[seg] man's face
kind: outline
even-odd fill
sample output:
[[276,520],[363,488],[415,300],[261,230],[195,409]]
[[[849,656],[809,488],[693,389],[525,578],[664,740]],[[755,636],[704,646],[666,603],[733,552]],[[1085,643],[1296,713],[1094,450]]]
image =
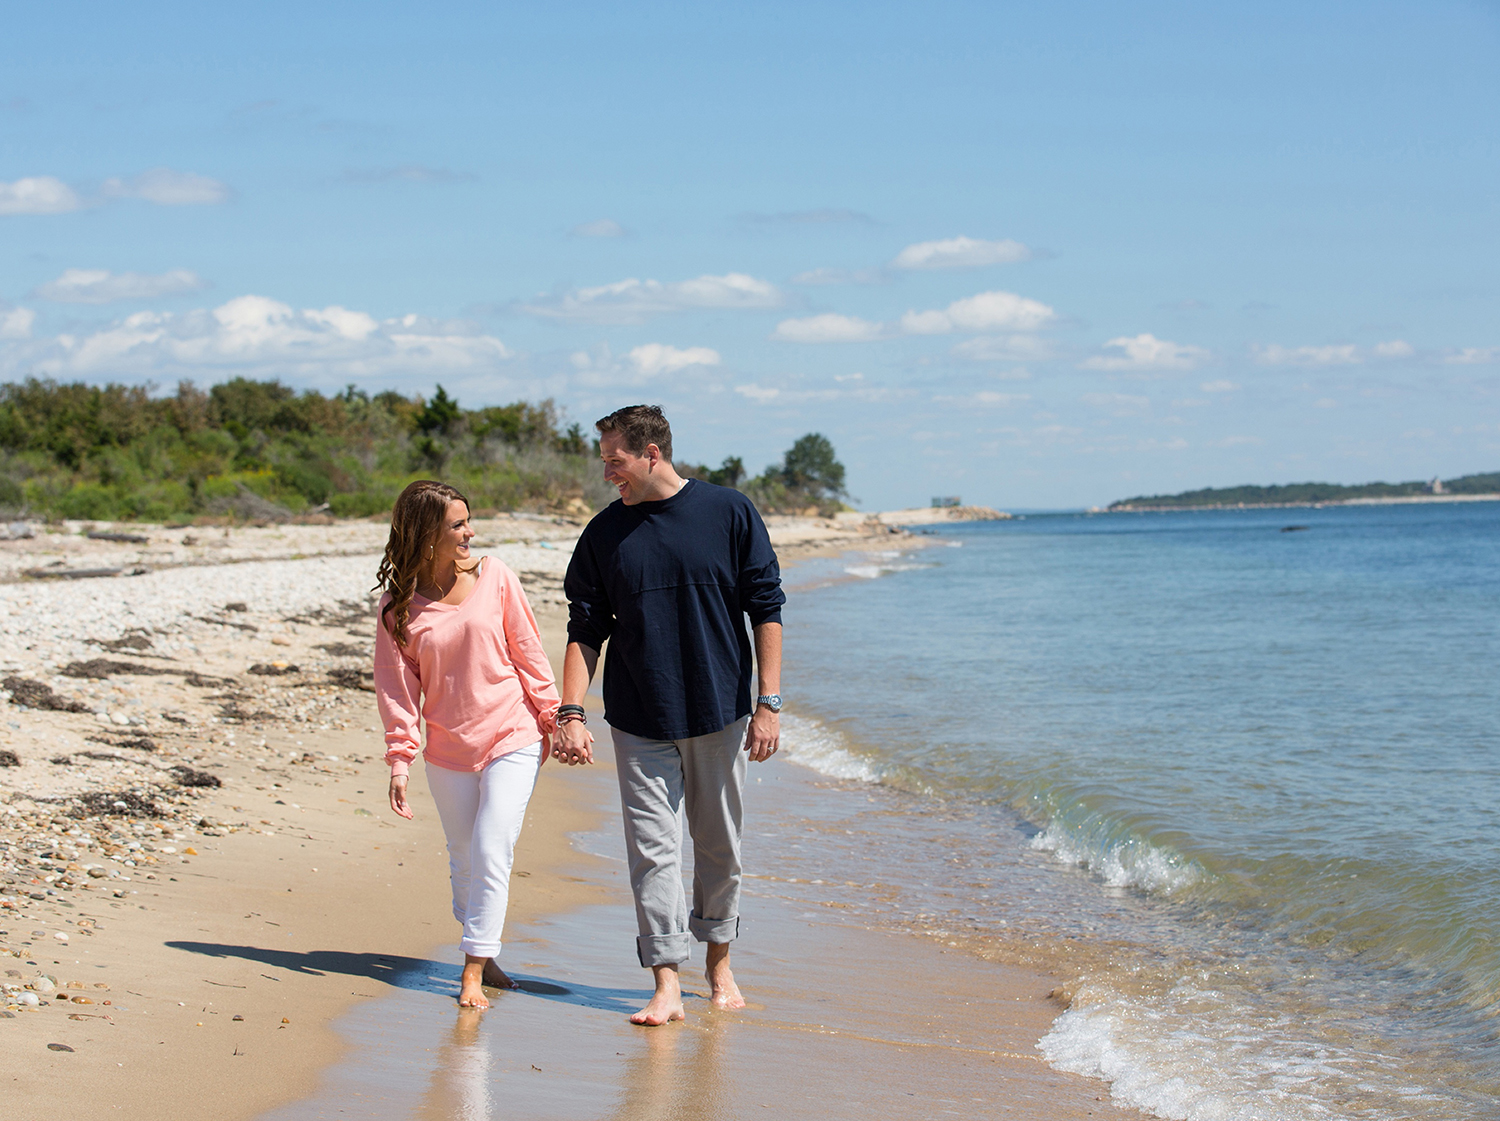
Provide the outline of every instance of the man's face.
[[647,445],[647,454],[637,455],[629,450],[620,434],[616,432],[601,433],[600,442],[600,453],[604,468],[604,481],[617,488],[624,505],[633,505],[643,500],[652,465],[650,452],[654,445]]

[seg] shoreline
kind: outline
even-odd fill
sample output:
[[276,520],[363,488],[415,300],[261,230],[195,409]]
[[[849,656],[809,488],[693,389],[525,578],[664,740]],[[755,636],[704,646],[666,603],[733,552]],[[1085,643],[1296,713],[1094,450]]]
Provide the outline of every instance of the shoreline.
[[[3,1030],[14,1034],[0,1067],[13,1117],[52,1116],[60,1081],[78,1106],[130,1117],[211,1105],[215,1117],[252,1118],[313,1096],[349,1052],[335,1025],[396,994],[456,991],[456,970],[433,958],[450,925],[442,839],[435,813],[398,826],[388,810],[373,700],[360,675],[370,632],[368,607],[355,601],[377,558],[320,555],[292,561],[244,557],[221,575],[206,566],[148,575],[121,584],[30,582],[0,586],[13,617],[40,610],[76,620],[107,586],[130,590],[86,635],[51,635],[45,617],[0,628],[0,665],[92,710],[68,714],[11,705],[0,745],[18,754],[20,766],[0,769],[0,862],[6,872],[1,951],[14,971]],[[510,915],[512,931],[620,901],[619,872],[567,841],[602,827],[596,795],[551,763],[543,768],[520,844]],[[564,527],[551,524],[529,540],[488,541],[481,547],[521,572],[552,656],[560,660],[565,610],[559,605]],[[772,529],[785,562],[857,548],[920,547],[934,542],[887,527],[873,533],[815,519],[793,519]],[[1006,1007],[1028,1006],[1032,1046],[1062,1009],[1046,999],[1052,984],[1005,997]],[[132,792],[165,815],[85,812],[77,799],[92,792]],[[42,973],[77,1000],[31,1010],[15,1002]],[[67,676],[69,667],[98,658],[151,670],[96,679]],[[1041,1070],[1091,1101],[1104,1086],[1058,1074],[1030,1055],[1018,1060],[1030,1080]],[[220,788],[175,784],[181,768],[215,775]],[[898,957],[950,952],[908,945]],[[123,746],[131,738],[155,741],[151,752]],[[70,934],[67,958],[54,934]]]
[[1137,505],[1088,508],[1087,513],[1108,513],[1185,512],[1213,510],[1300,509],[1318,509],[1330,507],[1441,504],[1500,501],[1500,493],[1483,494],[1443,494],[1335,499],[1319,502],[1259,503],[1174,505]]

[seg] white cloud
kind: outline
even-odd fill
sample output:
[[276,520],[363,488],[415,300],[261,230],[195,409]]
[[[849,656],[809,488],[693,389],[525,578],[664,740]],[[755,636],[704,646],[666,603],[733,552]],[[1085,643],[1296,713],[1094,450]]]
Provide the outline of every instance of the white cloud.
[[956,301],[943,310],[910,311],[903,315],[899,325],[906,334],[940,334],[962,331],[978,333],[992,331],[1032,331],[1045,326],[1057,316],[1052,308],[1040,302],[1003,291],[990,291]]
[[960,236],[955,238],[918,243],[905,247],[892,262],[893,267],[910,270],[928,270],[976,267],[1029,260],[1033,252],[1021,243],[1011,240],[989,241]]
[[30,337],[36,314],[33,310],[25,308],[7,308],[0,305],[0,339],[11,340],[26,339]]
[[1254,348],[1255,359],[1262,364],[1319,367],[1353,365],[1372,360],[1389,360],[1414,357],[1416,349],[1403,340],[1390,340],[1367,348],[1352,344],[1288,347],[1273,344]]
[[1448,355],[1444,361],[1450,364],[1486,364],[1500,361],[1500,347],[1489,347],[1485,348],[1465,348]]
[[246,295],[213,308],[180,313],[142,311],[87,334],[58,336],[0,350],[0,368],[32,370],[50,376],[136,376],[153,378],[194,377],[223,371],[255,376],[295,376],[319,383],[362,377],[403,376],[418,372],[454,373],[491,371],[511,354],[499,339],[478,333],[464,324],[440,322],[413,315],[379,321],[366,313],[337,306],[299,311],[266,297]]
[[538,297],[520,309],[538,317],[607,324],[638,322],[651,315],[702,309],[761,309],[781,306],[784,297],[773,284],[744,274],[730,273],[722,276],[705,275],[688,281],[664,283],[656,280],[631,278],[611,284]]
[[881,324],[855,317],[829,313],[803,318],[788,319],[779,323],[772,334],[772,338],[785,341],[808,343],[848,342],[868,341],[883,338],[884,330]]
[[160,205],[172,206],[217,204],[227,201],[231,195],[228,186],[215,179],[189,172],[181,172],[165,167],[150,170],[129,179],[112,178],[103,182],[102,192],[106,197],[139,199]]
[[627,355],[639,372],[648,376],[664,373],[670,373],[692,366],[718,366],[722,359],[717,351],[706,347],[678,348],[657,342],[634,347]]
[[1336,408],[1338,404],[1337,400],[1324,397],[1313,402],[1314,407],[1321,408]]
[[1239,390],[1241,386],[1237,383],[1226,379],[1218,379],[1200,384],[1200,391],[1210,393],[1225,393]]
[[81,269],[67,269],[56,279],[40,286],[35,294],[38,298],[65,303],[100,304],[121,300],[147,299],[193,292],[206,287],[205,282],[191,270],[175,269],[159,275],[149,275],[132,272],[113,274],[105,270]]
[[764,404],[780,396],[781,391],[774,387],[764,387],[752,382],[751,384],[736,386],[734,391],[759,404]]
[[981,336],[958,343],[952,349],[953,356],[964,360],[982,362],[1027,361],[1043,360],[1051,357],[1051,345],[1045,340],[1033,335],[1016,334],[1007,336]]
[[79,209],[82,205],[81,199],[69,185],[52,176],[22,178],[12,182],[0,182],[0,215],[33,215],[65,213]]
[[1094,356],[1081,363],[1082,368],[1117,371],[1138,371],[1190,369],[1211,356],[1205,348],[1158,339],[1147,332],[1134,337],[1121,337],[1109,340],[1104,347],[1118,349],[1119,354]]
[[609,218],[601,218],[591,221],[582,223],[574,227],[570,232],[574,237],[599,238],[619,238],[625,236],[626,231],[620,224]]

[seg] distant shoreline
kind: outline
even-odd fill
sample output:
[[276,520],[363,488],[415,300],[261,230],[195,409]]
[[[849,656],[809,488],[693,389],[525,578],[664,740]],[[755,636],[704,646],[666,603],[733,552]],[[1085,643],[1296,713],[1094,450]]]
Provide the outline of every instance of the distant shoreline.
[[1124,504],[1090,508],[1089,513],[1123,513],[1258,509],[1321,508],[1339,506],[1363,506],[1462,503],[1500,501],[1500,493],[1482,494],[1431,494],[1379,497],[1365,497],[1316,501],[1181,504]]

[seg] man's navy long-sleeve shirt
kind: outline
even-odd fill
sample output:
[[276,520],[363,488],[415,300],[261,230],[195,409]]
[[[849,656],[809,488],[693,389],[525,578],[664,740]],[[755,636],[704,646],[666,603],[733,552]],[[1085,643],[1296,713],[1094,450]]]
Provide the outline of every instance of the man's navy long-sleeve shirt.
[[738,491],[691,479],[674,497],[628,505],[617,500],[590,521],[576,545],[563,586],[570,605],[569,640],[598,650],[610,639],[603,684],[607,723],[623,731],[646,738],[674,740],[713,733],[751,712],[752,651],[743,616],[753,625],[780,621],[785,596],[780,586],[779,566],[763,521],[749,499]]

